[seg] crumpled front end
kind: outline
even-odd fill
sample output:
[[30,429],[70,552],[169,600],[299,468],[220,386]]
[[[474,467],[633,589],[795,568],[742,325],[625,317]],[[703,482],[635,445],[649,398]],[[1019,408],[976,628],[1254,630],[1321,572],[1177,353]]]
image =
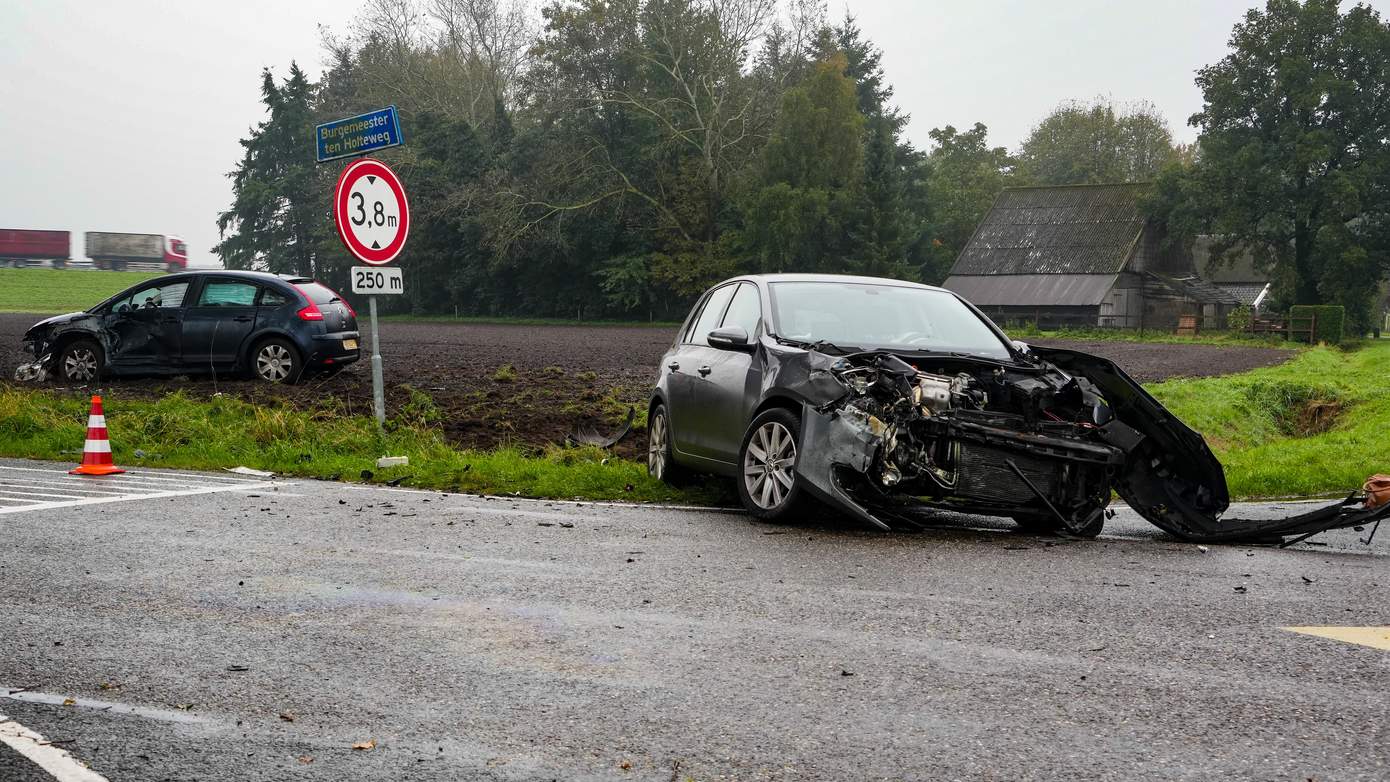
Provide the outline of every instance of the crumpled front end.
[[15,370],[14,379],[19,382],[43,382],[47,380],[50,373],[53,357],[50,343],[45,337],[33,334],[32,329],[22,344],[22,350],[34,357],[34,360],[22,363]]
[[1048,368],[1010,366],[997,362],[952,356],[909,360],[883,351],[839,357],[808,357],[807,381],[798,390],[814,401],[803,414],[804,451],[797,471],[816,492],[879,528],[901,519],[904,500],[962,512],[1012,517],[1027,525],[1085,535],[1098,533],[1110,495],[1109,485],[1123,463],[1123,451],[1104,440],[1104,432],[1119,430],[1090,384]]
[[96,316],[87,312],[76,312],[47,318],[31,326],[22,337],[21,343],[23,351],[33,356],[34,360],[20,365],[13,376],[19,382],[43,382],[56,372],[55,364],[59,350],[67,340],[81,337],[96,339],[109,356],[113,351],[108,332],[101,328]]
[[1179,538],[1196,541],[1270,540],[1370,522],[1390,515],[1390,508],[1356,508],[1353,500],[1283,520],[1223,519],[1229,500],[1223,470],[1202,437],[1174,417],[1113,363],[1079,352],[1041,349],[1017,364],[959,355],[901,355],[880,351],[833,357],[811,349],[797,358],[794,370],[784,357],[779,373],[798,377],[792,388],[804,399],[802,444],[797,472],[814,494],[866,523],[884,530],[912,519],[903,510],[905,503],[1014,519],[1026,528],[1091,537],[1101,532],[1112,488],[1148,521]]

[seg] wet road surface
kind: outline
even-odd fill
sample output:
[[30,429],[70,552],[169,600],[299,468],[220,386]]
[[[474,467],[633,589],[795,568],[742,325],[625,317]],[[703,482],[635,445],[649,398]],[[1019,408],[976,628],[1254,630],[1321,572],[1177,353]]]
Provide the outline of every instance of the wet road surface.
[[[1354,530],[1328,534],[1295,548],[1197,546],[1174,541],[1122,510],[1096,542],[1034,537],[986,519],[951,518],[926,533],[884,535],[831,521],[772,527],[737,513],[484,498],[290,480],[232,485],[225,475],[144,471],[146,485],[164,478],[184,493],[116,491],[122,499],[0,513],[0,712],[109,780],[582,779],[662,780],[940,779],[1390,779],[1385,727],[1390,651],[1280,628],[1390,626],[1390,530],[1365,547]],[[0,780],[46,780],[54,777],[0,742]],[[57,470],[57,465],[2,460],[9,472]],[[1279,511],[1251,505],[1241,515]]]

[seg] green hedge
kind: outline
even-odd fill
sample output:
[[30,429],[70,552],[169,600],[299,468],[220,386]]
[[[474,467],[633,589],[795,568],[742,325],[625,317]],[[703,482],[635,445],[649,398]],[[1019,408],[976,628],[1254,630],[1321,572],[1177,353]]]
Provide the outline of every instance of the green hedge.
[[[1339,305],[1295,305],[1290,308],[1289,317],[1291,333],[1296,328],[1306,328],[1311,316],[1316,316],[1316,332],[1312,341],[1336,345],[1342,341],[1344,333],[1345,309]],[[1298,335],[1298,339],[1302,341],[1306,340],[1306,333]]]

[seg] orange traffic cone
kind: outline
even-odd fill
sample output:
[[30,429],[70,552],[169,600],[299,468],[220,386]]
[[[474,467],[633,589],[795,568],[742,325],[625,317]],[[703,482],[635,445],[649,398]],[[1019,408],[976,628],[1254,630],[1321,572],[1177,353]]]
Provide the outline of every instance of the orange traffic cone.
[[99,476],[117,474],[126,472],[113,464],[110,445],[100,395],[93,395],[91,403],[87,434],[81,466],[71,470],[70,474]]

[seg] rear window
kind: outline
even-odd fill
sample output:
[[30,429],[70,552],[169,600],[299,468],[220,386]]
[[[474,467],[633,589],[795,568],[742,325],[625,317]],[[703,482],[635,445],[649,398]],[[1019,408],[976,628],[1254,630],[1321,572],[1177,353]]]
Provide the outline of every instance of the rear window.
[[326,304],[342,299],[335,292],[319,283],[316,282],[297,284],[296,287],[315,304]]

